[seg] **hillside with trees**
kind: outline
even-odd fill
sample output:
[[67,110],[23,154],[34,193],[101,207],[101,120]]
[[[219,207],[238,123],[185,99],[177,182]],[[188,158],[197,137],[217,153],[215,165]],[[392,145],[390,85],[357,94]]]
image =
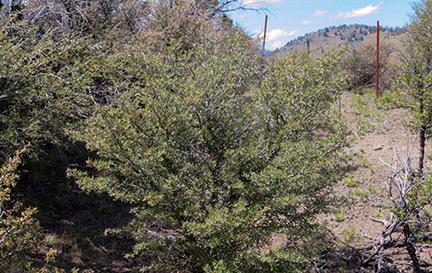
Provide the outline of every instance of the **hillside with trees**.
[[[382,91],[378,99],[372,90],[376,62],[367,56],[375,49],[367,43],[350,47],[342,46],[347,41],[358,43],[373,36],[374,28],[360,25],[328,28],[292,42],[282,51],[267,60],[260,49],[260,43],[232,22],[229,11],[244,8],[238,1],[197,1],[83,0],[21,1],[0,1],[0,271],[46,273],[69,272],[238,273],[269,272],[430,272],[432,268],[432,179],[428,173],[431,167],[432,79],[432,1],[427,0],[414,5],[415,16],[407,29],[384,29],[385,36],[396,37],[400,44],[383,46],[381,59]],[[301,51],[305,39],[341,40],[341,47],[332,41],[318,54]]]
[[[376,26],[372,26],[357,24],[352,25],[347,25],[333,26],[322,29],[315,32],[308,33],[290,41],[284,46],[274,51],[273,55],[280,56],[278,55],[295,54],[302,52],[309,52],[315,56],[319,56],[327,52],[346,46],[353,48],[357,48],[363,45],[371,43],[375,40],[377,30]],[[380,27],[383,41],[398,46],[400,45],[401,36],[407,31],[406,27]]]

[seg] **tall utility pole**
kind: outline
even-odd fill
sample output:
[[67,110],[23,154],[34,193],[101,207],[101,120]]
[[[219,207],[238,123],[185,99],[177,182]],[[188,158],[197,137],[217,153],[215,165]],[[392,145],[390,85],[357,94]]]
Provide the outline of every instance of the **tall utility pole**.
[[265,47],[266,39],[267,25],[268,19],[268,15],[265,15],[264,33],[263,36],[263,55],[265,52]]
[[378,19],[377,23],[377,27],[376,48],[376,97],[378,98],[380,94],[379,76],[380,68],[380,24]]

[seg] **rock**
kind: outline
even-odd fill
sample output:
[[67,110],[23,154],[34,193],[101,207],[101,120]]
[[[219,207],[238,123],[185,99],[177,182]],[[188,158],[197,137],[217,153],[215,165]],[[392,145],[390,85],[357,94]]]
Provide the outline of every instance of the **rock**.
[[350,156],[354,156],[358,155],[358,151],[352,147],[350,147],[347,152],[348,155]]
[[372,150],[377,151],[382,150],[384,147],[385,146],[382,145],[374,147],[374,149]]

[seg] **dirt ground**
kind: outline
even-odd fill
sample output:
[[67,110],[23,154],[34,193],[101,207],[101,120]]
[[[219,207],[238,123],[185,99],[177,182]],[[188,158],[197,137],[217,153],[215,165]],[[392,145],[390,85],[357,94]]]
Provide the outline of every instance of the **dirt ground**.
[[[385,220],[389,217],[387,188],[385,183],[393,171],[382,162],[391,163],[395,160],[395,151],[402,156],[406,154],[409,146],[414,144],[413,155],[413,168],[416,169],[418,158],[418,140],[409,128],[411,118],[409,113],[402,109],[386,109],[376,102],[372,91],[365,94],[359,95],[348,93],[343,94],[341,101],[342,117],[346,122],[351,134],[351,145],[348,150],[349,160],[356,168],[345,177],[336,188],[337,195],[347,201],[340,206],[335,208],[333,213],[326,216],[324,221],[340,241],[348,245],[360,248],[377,243],[377,239],[385,226],[377,220]],[[401,272],[410,272],[411,266],[408,256],[403,247],[387,253],[391,259]],[[432,248],[421,245],[418,249],[423,260],[430,263],[432,255]],[[430,144],[426,151],[426,169],[431,166],[432,150]]]

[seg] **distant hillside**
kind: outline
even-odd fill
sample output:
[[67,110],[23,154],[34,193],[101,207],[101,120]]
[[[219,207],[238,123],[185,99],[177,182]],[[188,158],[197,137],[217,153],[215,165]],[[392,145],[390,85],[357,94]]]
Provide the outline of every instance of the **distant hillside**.
[[[317,56],[346,44],[356,47],[366,42],[370,42],[375,41],[376,30],[376,26],[372,26],[355,24],[356,25],[345,25],[328,27],[305,35],[297,38],[289,42],[281,48],[274,51],[273,56],[290,54],[296,52],[307,51],[309,46],[311,54]],[[405,32],[406,28],[395,27],[397,28],[381,27],[383,42],[389,41],[392,43],[397,43],[400,39],[400,35]]]

